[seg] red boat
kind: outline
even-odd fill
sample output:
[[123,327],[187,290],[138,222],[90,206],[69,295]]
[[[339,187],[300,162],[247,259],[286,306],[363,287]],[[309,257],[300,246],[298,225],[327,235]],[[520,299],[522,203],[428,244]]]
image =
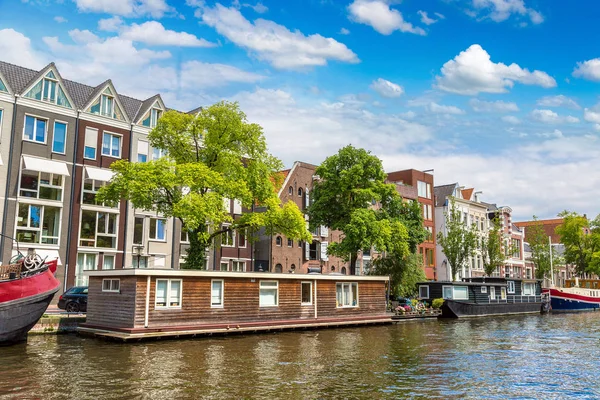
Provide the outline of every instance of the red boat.
[[35,255],[27,255],[14,264],[0,266],[0,345],[10,344],[26,340],[27,334],[45,312],[54,295],[59,289],[60,283],[54,276],[58,264],[58,260],[47,261]]

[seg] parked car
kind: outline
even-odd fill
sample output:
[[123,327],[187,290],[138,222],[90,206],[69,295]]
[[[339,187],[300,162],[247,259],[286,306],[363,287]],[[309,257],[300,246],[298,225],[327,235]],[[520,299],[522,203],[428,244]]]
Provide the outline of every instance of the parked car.
[[84,312],[87,310],[88,290],[88,286],[76,286],[69,289],[59,297],[58,307],[67,311],[68,312]]

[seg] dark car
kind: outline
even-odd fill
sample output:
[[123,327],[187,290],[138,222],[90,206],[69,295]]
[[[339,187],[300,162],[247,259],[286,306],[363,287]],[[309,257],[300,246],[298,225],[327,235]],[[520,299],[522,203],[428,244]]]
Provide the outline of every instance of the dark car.
[[88,286],[76,286],[69,289],[59,297],[58,307],[67,311],[68,312],[84,312],[87,310],[88,290]]

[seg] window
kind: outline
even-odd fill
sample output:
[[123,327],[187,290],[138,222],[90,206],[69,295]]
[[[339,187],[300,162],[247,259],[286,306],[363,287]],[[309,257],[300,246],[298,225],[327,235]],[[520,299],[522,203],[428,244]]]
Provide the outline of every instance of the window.
[[138,152],[137,161],[140,162],[146,162],[148,157],[148,148],[149,150],[148,142],[139,140],[138,143]]
[[287,246],[289,247],[293,247],[293,240],[291,239],[287,239]]
[[142,217],[135,217],[134,222],[133,243],[134,244],[142,245],[143,244],[144,222],[144,218]]
[[469,296],[468,295],[468,287],[464,286],[454,286],[453,295],[453,299],[458,300],[468,300]]
[[431,242],[433,242],[434,236],[433,231],[433,227],[429,226],[424,228],[428,231],[427,239],[426,237],[426,241]]
[[304,193],[302,188],[298,188],[298,192],[297,192],[299,197],[303,197]]
[[221,261],[219,267],[221,268],[218,270],[223,271],[228,271],[229,262],[227,261]]
[[156,127],[158,119],[162,116],[162,109],[152,108],[145,116],[145,117],[142,122],[142,125],[148,127],[152,128]]
[[282,240],[281,236],[277,236],[276,239],[276,246],[282,246]]
[[275,273],[282,273],[282,266],[279,262],[277,265],[276,263],[275,269]]
[[495,287],[490,287],[490,292],[489,296],[491,300],[495,300],[496,298],[495,291]]
[[288,193],[289,195],[293,195],[294,190],[292,186],[291,185],[288,189]]
[[162,241],[166,241],[166,223],[167,223],[166,219],[154,218],[150,218],[149,239],[154,240]]
[[83,204],[94,205],[109,207],[115,206],[116,204],[103,203],[96,201],[96,196],[98,192],[101,188],[107,184],[107,182],[99,180],[85,179],[83,185],[82,202]]
[[60,122],[55,122],[54,125],[53,140],[52,151],[56,153],[62,154],[66,154],[66,136],[67,124]]
[[259,307],[271,307],[278,306],[278,281],[260,281],[259,288]]
[[211,280],[211,307],[216,308],[223,308],[223,294],[224,280]]
[[119,293],[120,291],[120,280],[118,279],[103,279],[102,284],[102,292],[112,292]]
[[443,296],[441,296],[445,299],[452,299],[453,297],[453,287],[451,286],[443,286],[442,292]]
[[301,305],[312,305],[312,282],[301,282]]
[[19,196],[29,198],[62,201],[63,186],[63,176],[58,174],[52,174],[44,172],[22,170],[21,174]]
[[16,238],[18,242],[27,243],[36,243],[57,245],[59,240],[60,228],[61,208],[57,207],[34,205],[19,203],[17,219]]
[[44,78],[39,81],[25,96],[26,97],[59,105],[68,108],[72,108],[62,88],[59,84],[56,76],[53,71],[49,71]]
[[88,277],[83,275],[83,272],[87,270],[97,270],[97,254],[85,253],[78,253],[77,256],[75,284],[75,286],[86,286],[88,283]]
[[115,256],[113,255],[104,255],[103,259],[103,264],[102,269],[105,270],[110,270],[115,269]]
[[429,286],[427,285],[420,285],[419,288],[419,298],[422,299],[429,299]]
[[423,216],[424,220],[432,220],[433,218],[433,210],[431,205],[424,204],[422,205],[423,211]]
[[417,181],[418,196],[421,197],[428,198],[426,199],[431,199],[431,185],[428,183],[421,181]]
[[149,257],[147,256],[139,256],[135,255],[133,256],[132,257],[132,267],[137,268],[148,268],[148,261]]
[[8,91],[3,81],[0,78],[0,91],[7,92],[8,92]]
[[309,260],[318,260],[320,257],[320,249],[319,242],[315,241],[312,242],[312,243],[308,245],[309,247]]
[[46,143],[46,138],[47,120],[27,115],[25,117],[25,123],[23,137],[24,140],[36,142],[41,143]]
[[154,148],[153,147],[152,154],[152,160],[157,160],[165,156],[166,155],[166,151],[162,149]]
[[121,142],[122,136],[105,132],[103,133],[102,150],[102,155],[118,158],[120,158],[121,150]]
[[358,283],[336,283],[336,307],[340,308],[351,307],[358,307]]
[[238,245],[241,248],[245,248],[246,246],[246,230],[241,231],[243,232],[239,232]]
[[182,281],[178,280],[156,279],[156,287],[155,308],[181,308],[181,299],[182,295],[181,291]]
[[80,237],[79,246],[84,247],[117,248],[117,232],[118,214],[85,210],[82,209],[80,229]]
[[230,269],[234,272],[244,272],[245,270],[245,262],[243,261],[232,261],[232,269]]
[[[233,230],[228,230],[221,236],[222,244],[223,247],[234,247],[235,243],[235,231]],[[229,225],[223,225],[223,229],[229,227]]]
[[481,289],[481,293],[487,293],[487,288],[486,286],[482,286]]
[[535,284],[533,283],[523,283],[523,295],[526,296],[534,296],[535,294]]
[[521,241],[518,239],[513,239],[511,240],[512,252],[512,257],[515,258],[520,259],[521,257]]
[[515,282],[513,281],[507,281],[507,286],[509,295],[510,294],[514,294],[515,292]]
[[85,132],[84,153],[84,158],[96,160],[96,152],[98,136],[98,130],[91,128],[86,128]]
[[430,267],[433,267],[434,265],[434,251],[435,250],[427,248],[429,249],[425,249],[426,261],[426,265]]

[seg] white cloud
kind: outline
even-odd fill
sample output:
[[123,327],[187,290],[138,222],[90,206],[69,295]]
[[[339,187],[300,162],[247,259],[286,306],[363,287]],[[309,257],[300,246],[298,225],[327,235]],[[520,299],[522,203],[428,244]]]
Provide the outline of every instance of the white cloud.
[[326,65],[328,60],[336,60],[344,62],[355,63],[359,62],[357,55],[341,43],[331,38],[326,38],[318,34],[306,36],[299,31],[292,32],[284,26],[268,20],[258,19],[253,23],[249,21],[235,8],[227,8],[218,4],[213,8],[204,8],[201,17],[204,23],[213,28],[237,45],[256,55],[259,59],[267,61],[277,68],[284,69],[295,69],[306,67]]
[[425,24],[426,25],[431,25],[436,23],[440,21],[439,20],[444,18],[444,16],[438,13],[434,14],[438,16],[438,20],[429,17],[427,13],[427,12],[420,10],[417,12],[421,17],[421,23]]
[[341,28],[339,32],[339,33],[343,35],[347,35],[351,33],[350,32],[347,28]]
[[573,123],[578,123],[579,119],[575,117],[571,116],[561,116],[551,110],[547,109],[535,109],[530,114],[533,119],[540,122],[550,124]]
[[31,45],[30,39],[19,32],[9,28],[9,29],[0,29],[0,36],[3,40],[0,40],[0,52],[2,60],[3,61],[35,69],[43,67],[46,63],[43,57],[35,53]]
[[521,121],[518,117],[510,115],[508,116],[503,116],[501,119],[505,122],[515,125],[517,125],[521,123]]
[[531,8],[526,7],[524,0],[473,0],[472,3],[474,9],[472,15],[477,16],[481,13],[487,13],[487,17],[496,22],[501,22],[507,20],[513,15],[518,15],[522,17],[528,17],[533,24],[541,24],[544,20],[543,14]]
[[401,13],[397,10],[390,8],[388,2],[381,0],[354,0],[348,7],[351,19],[356,22],[372,26],[378,32],[385,35],[389,35],[396,30],[421,35],[426,35],[426,33],[422,28],[413,26],[411,23],[405,21]]
[[600,81],[600,58],[596,58],[582,62],[578,62],[577,65],[572,74],[575,77],[581,78],[593,81]]
[[100,38],[88,30],[83,30],[75,29],[68,32],[69,35],[75,43],[80,44],[95,43],[100,41]]
[[465,111],[455,106],[441,105],[438,104],[434,102],[431,102],[427,107],[428,110],[433,113],[440,114],[449,114],[458,115],[465,114]]
[[581,107],[572,99],[566,96],[562,95],[557,95],[555,96],[546,96],[541,98],[537,101],[537,105],[547,107],[562,107],[574,109],[580,109]]
[[55,22],[60,23],[65,23],[69,21],[65,18],[61,16],[55,16],[54,19]]
[[585,108],[584,111],[584,120],[586,121],[595,123],[600,124],[600,112],[593,108],[591,109]]
[[496,101],[490,102],[477,99],[473,98],[468,102],[475,112],[513,112],[520,111],[516,103],[512,102]]
[[409,111],[399,114],[401,118],[408,119],[412,119],[416,117],[418,115],[414,112],[412,111]]
[[536,135],[540,137],[551,138],[560,138],[564,137],[564,136],[561,130],[556,129],[552,132],[547,132],[539,133]]
[[213,47],[217,45],[191,34],[184,32],[179,32],[165,29],[161,23],[156,21],[148,21],[140,25],[134,23],[130,26],[123,28],[121,32],[120,36],[126,39],[151,45],[166,46],[195,47]]
[[182,64],[181,75],[182,87],[192,89],[196,87],[206,88],[220,86],[231,82],[246,83],[253,83],[266,78],[261,75],[245,71],[229,65],[205,63],[198,61],[190,61]]
[[255,5],[247,5],[250,7],[256,12],[262,14],[262,13],[266,13],[268,11],[268,7],[267,7],[263,4],[260,2],[259,2]]
[[155,18],[160,18],[166,14],[175,10],[167,4],[165,0],[74,0],[77,5],[78,10],[82,12],[98,13],[102,13],[132,17],[149,15]]
[[123,20],[118,16],[114,16],[106,19],[102,19],[98,21],[98,29],[103,31],[112,32],[118,32],[123,24]]
[[441,70],[441,76],[436,76],[437,87],[442,90],[465,95],[475,95],[481,92],[494,93],[506,93],[517,82],[528,85],[535,85],[547,88],[556,87],[556,81],[545,72],[537,70],[531,72],[514,63],[509,65],[492,62],[488,53],[479,44],[473,44],[467,50],[463,51],[452,60],[445,63]]
[[371,83],[370,88],[377,92],[380,96],[389,98],[393,98],[400,97],[404,92],[403,88],[399,85],[395,83],[389,81],[382,78],[379,78]]

